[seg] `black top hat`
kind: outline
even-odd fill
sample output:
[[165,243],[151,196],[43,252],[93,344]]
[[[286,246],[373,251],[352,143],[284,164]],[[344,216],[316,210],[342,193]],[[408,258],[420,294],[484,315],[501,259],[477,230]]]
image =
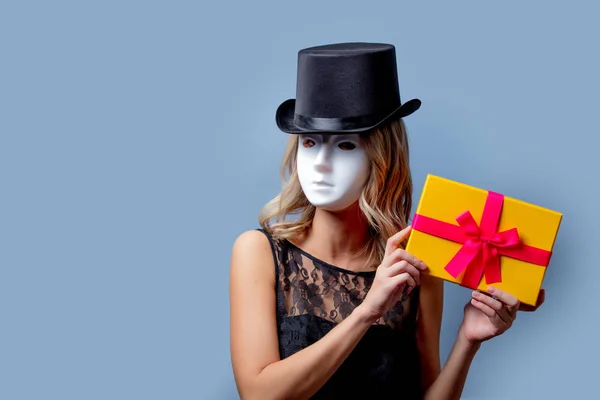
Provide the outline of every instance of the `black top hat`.
[[390,120],[407,116],[419,109],[422,102],[418,99],[413,99],[401,104],[397,72],[395,47],[389,44],[369,43],[340,43],[308,48],[298,51],[298,62],[296,98],[284,101],[277,109],[276,120],[279,129],[287,133],[307,133],[311,132],[330,133],[357,133],[366,132]]

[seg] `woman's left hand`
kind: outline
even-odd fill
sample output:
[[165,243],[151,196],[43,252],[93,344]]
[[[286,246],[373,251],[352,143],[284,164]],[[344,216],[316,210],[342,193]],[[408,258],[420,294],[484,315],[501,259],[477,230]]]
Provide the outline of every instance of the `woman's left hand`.
[[463,322],[461,326],[461,332],[470,343],[479,344],[485,341],[502,334],[511,327],[516,317],[521,304],[516,297],[491,286],[488,290],[490,295],[477,291],[473,292],[471,301],[465,306]]

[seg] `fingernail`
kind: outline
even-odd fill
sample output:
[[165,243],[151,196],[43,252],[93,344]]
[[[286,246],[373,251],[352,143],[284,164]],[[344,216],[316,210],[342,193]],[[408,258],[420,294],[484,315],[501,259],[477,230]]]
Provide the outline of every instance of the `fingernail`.
[[496,287],[490,286],[488,288],[488,292],[490,293],[494,293],[496,289],[494,288]]

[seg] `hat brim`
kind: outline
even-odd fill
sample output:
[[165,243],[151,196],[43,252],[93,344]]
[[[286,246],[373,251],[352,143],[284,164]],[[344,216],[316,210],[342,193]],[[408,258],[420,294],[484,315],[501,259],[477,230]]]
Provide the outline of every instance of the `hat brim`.
[[418,99],[412,99],[404,103],[388,115],[383,118],[372,125],[355,129],[330,130],[308,129],[304,129],[294,124],[295,104],[295,99],[290,99],[283,102],[278,108],[276,112],[276,122],[279,129],[284,132],[289,134],[312,133],[345,134],[343,133],[362,133],[370,131],[391,120],[402,118],[410,115],[419,109],[422,102]]

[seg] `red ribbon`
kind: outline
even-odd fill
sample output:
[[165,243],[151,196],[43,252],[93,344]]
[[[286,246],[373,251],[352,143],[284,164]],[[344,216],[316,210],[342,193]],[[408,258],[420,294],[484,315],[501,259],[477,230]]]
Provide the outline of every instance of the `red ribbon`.
[[516,227],[502,232],[497,231],[504,200],[504,195],[489,191],[479,227],[468,210],[457,217],[458,226],[442,221],[416,214],[412,225],[413,229],[448,240],[463,244],[460,249],[446,266],[445,270],[456,279],[464,270],[465,274],[460,284],[476,290],[484,274],[487,284],[501,282],[500,256],[506,256],[545,267],[549,264],[552,252],[523,244],[520,239]]

